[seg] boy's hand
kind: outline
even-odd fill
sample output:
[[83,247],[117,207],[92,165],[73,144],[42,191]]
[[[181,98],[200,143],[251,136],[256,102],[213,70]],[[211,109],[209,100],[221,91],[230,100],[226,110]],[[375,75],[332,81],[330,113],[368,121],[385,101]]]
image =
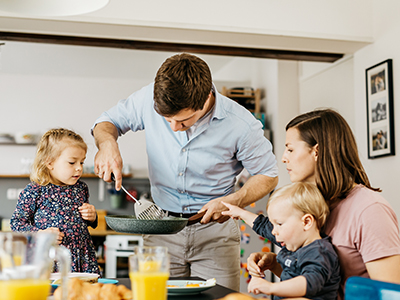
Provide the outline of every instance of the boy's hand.
[[86,203],[85,203],[80,207],[78,208],[81,215],[83,219],[88,221],[93,222],[96,220],[96,211],[94,206],[90,204]]
[[243,212],[246,212],[243,209],[235,205],[230,204],[223,201],[221,203],[226,206],[229,210],[227,211],[222,211],[221,214],[224,215],[230,216],[233,219],[237,220],[242,218]]
[[[264,271],[269,270],[273,271],[276,276],[280,275],[279,269],[280,265],[279,266],[276,260],[276,254],[271,252],[255,252],[250,255],[247,260],[247,267],[250,275],[254,277],[264,277]],[[275,273],[276,271],[278,274]],[[278,268],[278,270],[275,269]]]
[[266,280],[262,278],[258,277],[252,277],[248,285],[248,292],[256,295],[261,293],[269,295],[271,294],[271,290],[270,290],[273,284],[274,283],[269,282]]

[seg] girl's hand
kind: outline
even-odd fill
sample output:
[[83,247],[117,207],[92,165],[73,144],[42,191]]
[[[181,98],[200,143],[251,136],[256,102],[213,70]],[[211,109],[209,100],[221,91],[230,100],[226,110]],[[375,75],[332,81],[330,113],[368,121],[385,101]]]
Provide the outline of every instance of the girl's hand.
[[229,216],[233,219],[237,220],[242,218],[242,214],[246,211],[241,208],[235,205],[222,201],[221,203],[226,206],[229,210],[227,211],[222,211],[221,214],[224,215]]
[[90,204],[86,203],[85,203],[80,207],[78,208],[81,215],[83,219],[88,221],[93,222],[96,220],[96,211],[94,206]]
[[61,244],[62,241],[64,237],[64,233],[59,230],[59,228],[54,227],[50,227],[44,230],[39,230],[39,232],[48,232],[57,234],[57,243],[60,244]]
[[269,282],[266,280],[262,278],[258,277],[252,277],[248,285],[248,292],[256,295],[261,293],[269,295],[271,294],[271,290],[270,290],[273,284],[274,283]]

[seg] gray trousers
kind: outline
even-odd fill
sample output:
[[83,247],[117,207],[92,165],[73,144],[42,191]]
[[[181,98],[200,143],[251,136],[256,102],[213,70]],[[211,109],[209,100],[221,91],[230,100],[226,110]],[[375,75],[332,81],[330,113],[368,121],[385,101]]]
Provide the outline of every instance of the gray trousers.
[[168,235],[144,235],[143,237],[145,246],[166,246],[170,255],[170,277],[180,277],[197,276],[205,279],[216,278],[217,284],[221,285],[234,290],[239,291],[240,287],[240,233],[237,221],[230,219],[222,224],[215,222],[204,224],[197,223],[186,227],[181,231],[176,234]]

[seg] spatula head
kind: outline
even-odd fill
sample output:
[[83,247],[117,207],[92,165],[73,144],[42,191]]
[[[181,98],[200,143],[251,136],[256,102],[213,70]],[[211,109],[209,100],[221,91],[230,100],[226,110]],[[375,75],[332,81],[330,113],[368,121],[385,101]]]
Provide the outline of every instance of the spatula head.
[[164,211],[158,206],[152,202],[144,199],[139,199],[140,203],[136,203],[134,206],[135,210],[135,214],[137,218],[142,220],[147,219],[161,219],[165,217],[166,215]]

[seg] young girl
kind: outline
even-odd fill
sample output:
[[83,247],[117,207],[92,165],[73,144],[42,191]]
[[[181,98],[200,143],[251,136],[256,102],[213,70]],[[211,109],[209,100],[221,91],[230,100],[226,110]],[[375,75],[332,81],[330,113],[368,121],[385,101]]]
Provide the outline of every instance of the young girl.
[[43,135],[38,145],[37,153],[30,178],[32,182],[20,193],[18,202],[10,223],[12,231],[49,231],[58,233],[58,242],[68,248],[71,253],[71,271],[76,272],[99,273],[93,242],[88,230],[88,226],[97,227],[97,215],[94,206],[88,203],[89,194],[87,185],[79,180],[82,174],[87,147],[81,136],[67,129],[52,129]]
[[275,191],[270,198],[267,204],[268,217],[254,214],[239,207],[223,202],[229,210],[221,213],[236,219],[242,219],[247,224],[252,227],[255,232],[269,240],[281,248],[278,254],[269,252],[265,258],[267,268],[280,278],[280,282],[272,283],[254,275],[248,285],[248,291],[257,294],[262,293],[276,296],[272,299],[281,299],[289,297],[305,297],[309,299],[329,300],[336,300],[340,281],[340,270],[338,257],[328,236],[321,237],[320,231],[329,213],[329,208],[317,187],[313,183],[297,182],[283,187]]

